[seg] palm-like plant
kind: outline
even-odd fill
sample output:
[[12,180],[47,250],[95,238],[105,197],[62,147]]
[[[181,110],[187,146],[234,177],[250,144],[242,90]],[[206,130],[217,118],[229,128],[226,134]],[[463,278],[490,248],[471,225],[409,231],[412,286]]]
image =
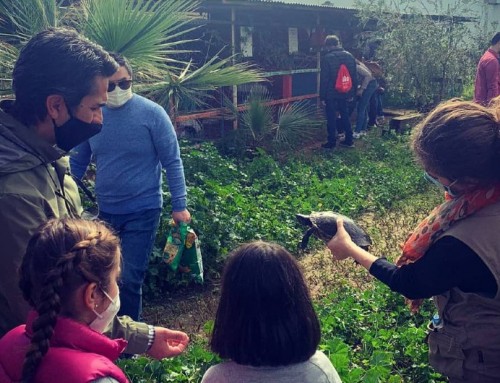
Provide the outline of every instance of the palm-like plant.
[[257,85],[257,86],[252,87],[246,101],[246,109],[241,113],[240,122],[242,132],[241,134],[250,138],[249,146],[260,146],[266,138],[268,139],[273,127],[273,112],[272,108],[266,104],[272,100],[268,91],[265,87]]
[[293,148],[299,144],[305,142],[315,136],[324,126],[324,118],[318,115],[316,108],[312,106],[306,101],[287,104],[280,106],[278,110],[276,123],[274,126],[274,136],[273,140],[276,146]]
[[6,33],[10,43],[14,44],[23,44],[38,32],[52,26],[58,26],[61,18],[61,10],[64,10],[61,6],[62,1],[50,0],[0,0],[0,14],[4,22],[9,24],[12,29],[11,33]]
[[0,41],[0,94],[9,94],[11,91],[11,76],[13,69],[14,64],[19,54],[19,50],[14,46],[10,44]]
[[247,63],[240,63],[230,64],[234,57],[222,58],[218,57],[220,53],[213,57],[199,68],[195,68],[190,61],[182,69],[167,71],[163,80],[152,83],[143,84],[142,90],[157,100],[163,105],[169,105],[169,111],[171,118],[176,116],[179,106],[180,100],[187,99],[196,105],[201,106],[206,105],[206,101],[210,98],[210,91],[226,86],[238,85],[253,82],[266,81],[262,74],[254,66]]
[[192,19],[191,14],[196,8],[198,4],[196,0],[170,0],[166,1],[146,0],[81,0],[81,13],[80,28],[85,36],[103,46],[107,51],[119,53],[128,58],[133,66],[139,68],[139,73],[145,76],[162,76],[168,69],[167,63],[173,61],[172,56],[185,51],[176,48],[190,41],[181,37],[193,29],[187,25]]
[[318,117],[316,108],[305,101],[287,104],[277,107],[270,104],[271,98],[266,88],[261,86],[255,86],[251,89],[245,105],[246,109],[241,113],[240,118],[241,132],[237,133],[244,137],[246,146],[254,147],[265,147],[271,150],[275,149],[294,148],[300,144],[309,140],[323,127],[324,122],[322,117]]
[[51,0],[0,0],[0,11],[1,31],[2,41],[0,41],[0,94],[11,94],[11,76],[14,64],[19,54],[19,48],[29,40],[29,38],[40,31],[52,26],[58,26],[60,19],[64,17],[64,10],[66,9],[61,7],[61,1]]

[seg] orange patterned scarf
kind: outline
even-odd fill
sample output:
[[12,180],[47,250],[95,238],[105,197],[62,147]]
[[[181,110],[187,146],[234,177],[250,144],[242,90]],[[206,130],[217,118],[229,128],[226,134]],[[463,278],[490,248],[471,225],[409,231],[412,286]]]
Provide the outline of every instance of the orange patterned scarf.
[[[456,222],[478,211],[479,210],[500,200],[500,183],[486,188],[477,189],[473,191],[454,198],[445,192],[445,202],[434,209],[417,227],[407,240],[403,246],[402,255],[396,260],[396,265],[399,266],[414,262],[424,255],[430,246],[447,230]],[[421,304],[423,300],[411,300],[410,305],[412,312],[416,312]]]

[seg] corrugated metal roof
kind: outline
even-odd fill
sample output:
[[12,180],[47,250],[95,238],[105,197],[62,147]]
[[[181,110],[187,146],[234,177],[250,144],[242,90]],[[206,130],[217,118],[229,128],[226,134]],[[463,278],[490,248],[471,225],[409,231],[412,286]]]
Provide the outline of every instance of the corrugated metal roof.
[[[248,3],[265,3],[269,4],[292,5],[297,5],[316,8],[316,7],[336,9],[345,10],[354,10],[358,9],[353,5],[353,0],[288,0],[240,0],[236,2],[240,3],[239,4],[247,2]],[[225,3],[230,4],[232,0],[226,0]],[[342,5],[339,4],[342,3]]]

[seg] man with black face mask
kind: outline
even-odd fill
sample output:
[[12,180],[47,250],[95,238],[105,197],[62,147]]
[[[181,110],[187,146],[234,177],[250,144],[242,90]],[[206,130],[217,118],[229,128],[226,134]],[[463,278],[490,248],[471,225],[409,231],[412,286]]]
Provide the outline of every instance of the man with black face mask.
[[[0,328],[0,338],[8,331],[26,320],[29,306],[25,301],[18,286],[18,270],[29,239],[38,227],[49,218],[70,217],[77,218],[82,210],[77,188],[69,173],[67,153],[75,146],[100,132],[103,120],[101,109],[107,101],[108,78],[114,74],[118,68],[116,61],[98,45],[82,37],[75,31],[62,28],[51,28],[34,36],[23,48],[13,70],[13,88],[16,100],[5,100],[0,103]],[[111,332],[112,337],[122,337],[128,340],[127,353],[142,353],[148,351],[151,356],[161,358],[175,355],[176,351],[171,348],[169,342],[173,338],[176,344],[187,344],[189,338],[183,333],[135,322],[127,318],[115,318]]]

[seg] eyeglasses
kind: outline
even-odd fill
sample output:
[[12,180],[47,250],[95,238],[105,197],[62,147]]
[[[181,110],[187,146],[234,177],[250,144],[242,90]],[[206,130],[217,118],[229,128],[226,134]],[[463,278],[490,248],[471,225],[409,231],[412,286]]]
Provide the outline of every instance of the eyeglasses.
[[111,92],[115,90],[116,86],[118,85],[120,89],[125,90],[129,89],[130,88],[133,81],[131,80],[121,80],[117,82],[109,82],[107,92]]
[[457,183],[458,179],[456,179],[448,185],[444,185],[435,177],[426,172],[424,172],[424,178],[428,181],[434,184],[443,189],[449,194],[452,196],[456,195],[455,194],[451,189],[451,187],[455,185]]

